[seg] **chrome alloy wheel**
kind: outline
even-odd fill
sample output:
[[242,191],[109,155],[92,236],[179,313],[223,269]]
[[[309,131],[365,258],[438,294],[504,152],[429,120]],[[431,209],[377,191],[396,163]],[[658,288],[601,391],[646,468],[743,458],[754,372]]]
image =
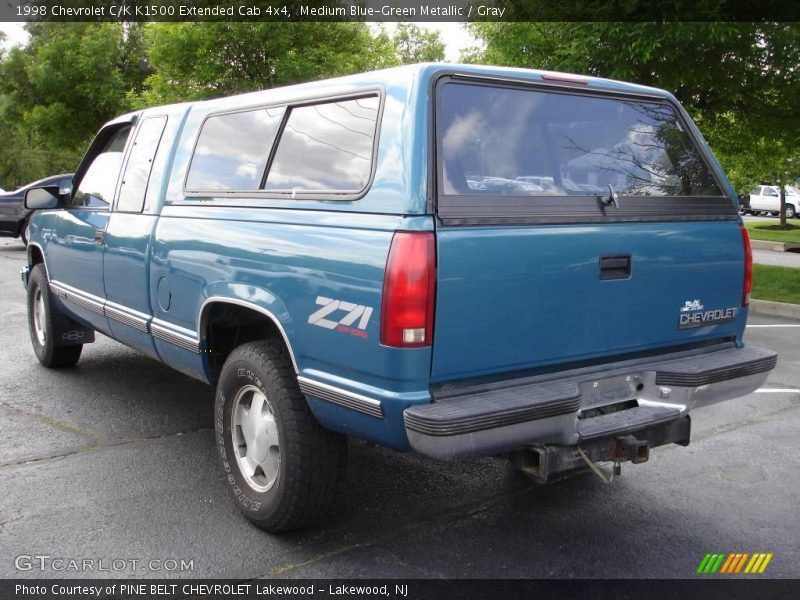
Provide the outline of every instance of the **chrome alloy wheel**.
[[38,342],[41,346],[44,346],[46,342],[45,325],[46,320],[44,298],[41,289],[36,289],[34,298],[33,315],[33,321],[35,334]]
[[255,491],[263,493],[272,488],[278,478],[280,463],[280,449],[277,425],[270,402],[260,389],[250,384],[240,389],[233,403],[232,426],[233,446],[239,468],[248,485]]

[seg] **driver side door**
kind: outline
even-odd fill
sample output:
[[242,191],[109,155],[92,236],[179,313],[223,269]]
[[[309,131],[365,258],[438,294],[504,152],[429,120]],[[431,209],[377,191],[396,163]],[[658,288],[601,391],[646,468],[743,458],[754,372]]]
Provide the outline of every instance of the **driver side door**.
[[98,331],[109,334],[109,326],[104,312],[105,294],[103,276],[103,266],[105,247],[105,235],[110,213],[110,208],[117,190],[120,170],[132,124],[124,122],[109,125],[99,133],[76,172],[73,182],[74,188],[64,210],[60,211],[52,228],[46,233],[47,263],[51,289],[63,302],[64,306],[77,317]]

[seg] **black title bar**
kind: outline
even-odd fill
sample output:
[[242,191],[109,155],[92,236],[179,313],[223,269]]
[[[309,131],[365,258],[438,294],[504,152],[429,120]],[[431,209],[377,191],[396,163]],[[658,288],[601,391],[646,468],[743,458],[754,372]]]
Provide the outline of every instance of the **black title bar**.
[[648,0],[298,0],[0,0],[0,22],[25,21],[74,22],[98,21],[271,21],[275,22],[328,21],[398,22],[431,21],[453,22],[480,21],[526,22],[531,21],[652,21],[668,22],[691,21],[800,21],[800,3],[788,3],[782,0],[763,0],[757,3],[747,0],[664,0],[657,2]]
[[699,576],[695,579],[655,580],[437,580],[267,580],[128,580],[72,579],[67,580],[29,579],[0,580],[0,597],[4,599],[69,600],[101,599],[106,600],[176,600],[186,598],[205,600],[264,600],[270,598],[313,598],[327,600],[374,599],[407,600],[468,600],[563,599],[620,600],[645,598],[649,600],[676,599],[731,600],[765,598],[772,600],[795,599],[800,597],[800,580],[775,580],[756,578],[728,578]]

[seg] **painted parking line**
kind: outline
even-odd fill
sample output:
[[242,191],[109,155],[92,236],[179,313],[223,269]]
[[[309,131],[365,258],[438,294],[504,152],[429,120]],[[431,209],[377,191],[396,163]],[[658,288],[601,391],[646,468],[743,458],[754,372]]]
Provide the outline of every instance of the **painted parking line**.
[[753,393],[795,393],[800,392],[800,389],[786,388],[760,388]]

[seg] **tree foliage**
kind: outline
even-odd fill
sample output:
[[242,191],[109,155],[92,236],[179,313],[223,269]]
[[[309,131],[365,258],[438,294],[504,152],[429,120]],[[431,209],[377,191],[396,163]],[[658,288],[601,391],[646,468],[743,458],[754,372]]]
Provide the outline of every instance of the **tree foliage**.
[[140,26],[134,25],[124,29],[120,24],[56,23],[31,23],[27,26],[30,37],[27,46],[12,48],[3,58],[0,68],[0,135],[6,142],[0,152],[0,175],[5,185],[12,187],[55,172],[73,169],[82,150],[101,123],[128,109],[128,97],[140,92],[143,78],[140,68],[141,59]]
[[392,42],[401,64],[412,64],[422,62],[435,62],[445,60],[445,45],[440,41],[439,31],[427,30],[413,24],[400,23],[392,37]]
[[257,22],[247,23],[204,22],[200,23],[154,23],[148,26],[146,34],[148,59],[153,70],[146,83],[145,104],[215,97],[390,66],[396,62],[394,51],[386,37],[373,37],[365,23],[297,23]]

